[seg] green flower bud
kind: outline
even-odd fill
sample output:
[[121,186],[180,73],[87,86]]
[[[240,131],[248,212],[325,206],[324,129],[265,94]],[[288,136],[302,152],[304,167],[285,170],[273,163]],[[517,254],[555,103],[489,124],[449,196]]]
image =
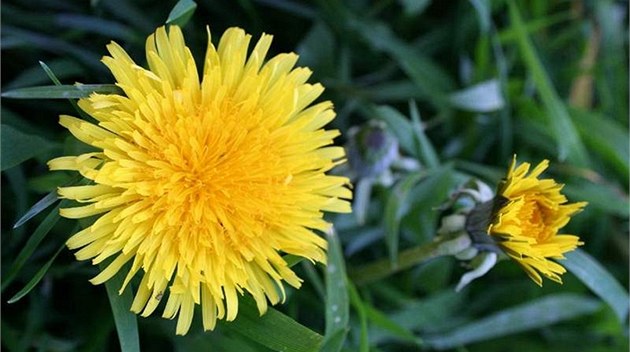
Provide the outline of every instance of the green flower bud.
[[387,130],[385,125],[380,121],[373,120],[358,129],[351,131],[351,137],[346,147],[348,154],[348,159],[350,166],[358,178],[370,177],[375,178],[387,171],[395,160],[399,158],[398,142],[394,136]]

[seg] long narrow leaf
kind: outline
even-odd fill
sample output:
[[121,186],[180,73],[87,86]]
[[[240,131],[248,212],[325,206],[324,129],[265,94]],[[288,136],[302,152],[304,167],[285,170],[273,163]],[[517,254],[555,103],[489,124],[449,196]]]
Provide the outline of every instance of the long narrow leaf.
[[225,323],[221,323],[221,327],[257,342],[268,348],[278,351],[311,352],[319,351],[323,337],[292,319],[284,314],[272,308],[268,308],[267,312],[260,317],[255,302],[249,297],[243,297],[239,302],[239,313],[237,318],[233,322]]
[[59,212],[60,204],[52,210],[36,229],[18,255],[9,270],[8,274],[3,279],[1,287],[2,291],[4,290],[9,283],[13,281],[18,273],[29,258],[60,218]]
[[[43,61],[39,61],[39,63],[42,68],[55,85],[56,86],[62,86],[62,84],[50,67],[45,63]],[[86,113],[82,110],[79,107],[76,101],[72,99],[68,99],[69,103],[72,105],[74,109],[83,119],[88,120],[90,119]]]
[[17,221],[13,227],[14,229],[22,225],[46,209],[53,204],[58,201],[57,191],[55,190],[45,196],[36,203]]
[[92,93],[113,94],[123,94],[122,90],[118,87],[112,84],[78,84],[74,85],[45,86],[21,88],[12,90],[2,93],[2,97],[6,98],[23,99],[77,99],[87,97]]
[[593,299],[573,294],[557,294],[526,303],[516,307],[507,309],[470,323],[464,325],[448,333],[425,338],[424,341],[433,348],[442,350],[452,348],[466,344],[485,340],[547,326],[561,321],[568,320],[583,315],[590,314],[598,310],[602,306],[599,302]]
[[63,243],[53,256],[33,277],[25,286],[25,287],[18,292],[11,298],[6,302],[11,304],[16,302],[28,294],[41,280],[45,275],[52,264],[61,251],[66,247]]
[[166,24],[170,24],[175,25],[182,27],[186,25],[191,18],[195,11],[197,5],[194,1],[190,0],[180,0],[174,7],[170,13],[167,20],[166,19]]
[[[125,275],[123,271],[119,271],[116,275],[105,282],[106,289],[116,327],[121,350],[123,352],[139,352],[140,348],[137,321],[136,315],[129,310],[133,300],[133,296],[130,289],[126,289],[120,296],[118,292],[123,283]],[[106,268],[106,264],[99,265],[102,270]]]
[[[14,229],[21,226],[56,202],[59,198],[58,197],[57,189],[50,192],[36,203],[17,221],[13,227]],[[75,175],[63,184],[63,186],[67,186],[74,185],[82,179],[82,175]]]
[[428,168],[434,168],[439,166],[439,158],[435,148],[425,133],[425,130],[422,124],[419,111],[416,102],[412,100],[409,104],[410,115],[412,119],[412,125],[416,141],[417,141],[416,154],[424,163]]
[[320,351],[340,351],[348,331],[349,313],[349,301],[345,265],[339,239],[334,230],[332,230],[327,234],[328,244],[328,254],[325,278],[326,286],[326,327],[323,346]]
[[418,338],[408,329],[402,326],[396,321],[392,320],[389,316],[366,304],[366,312],[367,316],[374,326],[376,326],[385,331],[387,335],[417,345],[422,344],[422,340]]
[[418,158],[416,144],[414,140],[414,130],[410,121],[402,114],[395,109],[389,106],[379,106],[367,111],[368,114],[384,121],[392,132],[395,135],[402,150],[415,156]]
[[355,286],[349,281],[348,288],[350,302],[357,313],[359,321],[360,326],[359,349],[360,352],[369,352],[369,342],[367,316],[366,311],[366,307],[361,298]]
[[611,307],[621,322],[625,321],[628,315],[630,298],[627,291],[623,287],[605,268],[592,257],[582,250],[578,249],[574,251],[566,254],[566,259],[561,262],[562,264],[588,287]]
[[590,150],[596,151],[599,155],[617,170],[627,180],[630,174],[628,159],[630,161],[630,151],[628,147],[630,140],[628,129],[623,126],[622,124],[608,116],[578,109],[570,109],[572,115],[576,120],[578,128],[582,137]]
[[533,44],[527,33],[526,29],[517,6],[513,0],[508,1],[510,18],[512,24],[516,31],[518,44],[525,63],[530,71],[535,84],[542,101],[548,112],[548,122],[553,132],[558,149],[560,159],[568,158],[568,160],[579,166],[589,166],[588,156],[576,129],[566,108],[552,84],[551,80],[544,68]]
[[388,198],[385,208],[384,225],[386,230],[385,239],[387,246],[390,260],[393,264],[397,262],[398,258],[399,231],[401,218],[403,217],[405,211],[408,207],[407,201],[407,197],[412,188],[424,177],[424,174],[418,173],[413,173],[404,178],[403,180],[398,183]]

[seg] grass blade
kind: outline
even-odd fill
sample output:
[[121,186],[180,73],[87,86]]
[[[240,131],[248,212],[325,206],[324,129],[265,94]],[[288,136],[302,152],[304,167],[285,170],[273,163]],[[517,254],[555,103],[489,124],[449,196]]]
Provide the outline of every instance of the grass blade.
[[558,149],[559,159],[567,159],[578,166],[588,166],[589,162],[586,150],[582,142],[567,110],[554,88],[550,78],[544,68],[531,40],[528,35],[519,11],[514,1],[510,0],[508,3],[511,23],[516,31],[518,44],[525,63],[532,75],[533,80],[543,103],[548,112],[548,122],[553,132]]
[[283,260],[286,262],[289,267],[292,267],[303,261],[305,258],[300,256],[289,254],[287,254],[283,256]]
[[431,60],[415,47],[405,42],[396,36],[394,32],[388,26],[383,23],[375,21],[370,21],[362,17],[357,17],[348,21],[350,28],[363,38],[367,44],[375,49],[386,53],[392,57],[409,78],[427,98],[427,101],[439,108],[446,106],[446,93],[452,90],[453,83],[451,79],[437,63]]
[[[62,86],[61,82],[47,64],[42,61],[39,61],[39,63],[42,68],[45,72],[46,74],[56,86]],[[77,102],[72,99],[68,99],[68,100],[75,110],[84,120],[88,120],[90,119],[85,112],[79,108]]]
[[416,345],[422,345],[422,340],[414,335],[411,331],[406,328],[402,326],[396,321],[392,320],[389,316],[370,306],[366,304],[366,313],[370,321],[376,326],[386,331],[387,335],[395,337],[400,340]]
[[323,345],[320,351],[340,351],[348,331],[349,313],[349,299],[345,266],[339,238],[333,229],[327,234],[328,244],[328,254],[325,278],[326,286],[326,327]]
[[270,349],[278,351],[310,352],[319,351],[323,338],[322,336],[300,324],[288,316],[270,307],[264,315],[260,316],[255,303],[251,297],[242,297],[239,301],[239,312],[237,318],[232,322],[220,322],[221,327],[228,330],[251,339]]
[[407,208],[408,210],[407,197],[411,190],[425,175],[422,173],[414,173],[407,176],[396,185],[390,194],[387,200],[384,212],[384,226],[386,230],[385,241],[388,248],[389,256],[392,265],[396,264],[398,260],[398,255],[399,233],[400,222]]
[[67,85],[45,86],[21,88],[12,90],[2,93],[2,97],[6,98],[23,99],[78,99],[88,97],[91,93],[112,94],[123,94],[122,90],[114,84],[77,84],[75,85]]
[[47,76],[51,79],[56,86],[61,86],[62,84],[61,82],[56,76],[47,64],[42,61],[39,61],[39,63],[42,68],[45,72]]
[[630,175],[628,160],[630,160],[630,151],[628,147],[630,140],[628,128],[606,115],[600,114],[578,109],[571,109],[570,111],[573,117],[575,117],[580,134],[590,150],[596,151],[599,155],[603,159],[612,166],[627,180]]
[[[17,228],[19,227],[44,210],[54,203],[59,199],[56,189],[49,193],[35,204],[17,221],[13,228]],[[66,186],[74,185],[82,179],[82,175],[77,175],[72,177],[66,182],[61,185]]]
[[[106,289],[116,327],[121,350],[123,352],[139,352],[140,350],[137,320],[136,315],[129,310],[133,300],[133,296],[130,289],[126,289],[120,296],[118,293],[119,289],[122,285],[125,276],[124,272],[119,270],[115,276],[105,282]],[[105,263],[100,265],[101,271],[107,267]]]
[[370,202],[370,197],[372,190],[373,184],[373,180],[369,178],[360,178],[356,183],[354,195],[353,210],[357,223],[363,225],[365,222],[369,208]]
[[411,100],[409,103],[410,115],[412,119],[412,125],[417,144],[417,155],[428,168],[434,168],[440,166],[439,158],[435,148],[425,133],[425,130],[422,124],[419,111],[415,101]]
[[180,27],[184,27],[192,17],[196,9],[197,5],[193,0],[180,0],[173,8],[170,13],[165,24],[176,25]]
[[366,307],[361,298],[355,286],[350,282],[348,284],[348,289],[350,302],[357,313],[360,327],[359,348],[359,352],[369,352],[369,340]]
[[609,305],[623,324],[628,315],[630,298],[627,291],[623,287],[603,266],[592,257],[584,251],[579,248],[574,251],[566,254],[566,259],[560,262],[564,266],[586,285],[590,289]]
[[18,292],[11,298],[6,302],[11,304],[16,302],[28,294],[41,280],[45,275],[52,264],[61,251],[65,248],[65,243],[60,246],[60,247],[53,256],[33,277],[25,286],[25,287]]
[[1,287],[2,292],[11,281],[15,278],[17,274],[44,238],[54,226],[60,218],[59,211],[61,205],[57,205],[38,226],[18,255],[9,270],[8,274],[3,279]]
[[499,312],[464,325],[446,334],[425,338],[424,341],[433,348],[442,350],[452,348],[466,344],[485,340],[547,326],[559,322],[595,312],[601,307],[600,303],[593,299],[573,294],[556,294],[539,299],[511,308]]
[[46,209],[53,204],[58,200],[57,192],[58,191],[54,190],[41,199],[36,203],[17,221],[13,227],[14,229],[22,225]]

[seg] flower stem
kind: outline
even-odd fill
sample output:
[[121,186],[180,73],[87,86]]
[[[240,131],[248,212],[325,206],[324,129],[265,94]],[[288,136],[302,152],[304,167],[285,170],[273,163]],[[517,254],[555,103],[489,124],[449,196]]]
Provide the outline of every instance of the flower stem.
[[470,237],[466,234],[462,234],[454,238],[440,238],[436,241],[410,248],[399,253],[398,257],[398,261],[394,263],[387,258],[383,259],[367,264],[349,272],[350,279],[357,285],[362,285],[377,281],[400,271],[425,262],[438,257],[448,255],[453,255],[467,248],[471,245]]

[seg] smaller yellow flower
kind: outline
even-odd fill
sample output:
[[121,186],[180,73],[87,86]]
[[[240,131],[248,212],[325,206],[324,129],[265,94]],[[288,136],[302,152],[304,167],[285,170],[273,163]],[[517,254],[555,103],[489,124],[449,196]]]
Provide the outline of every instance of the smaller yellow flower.
[[567,198],[560,192],[563,186],[552,179],[542,179],[538,178],[549,165],[548,160],[543,160],[530,172],[530,163],[523,163],[515,168],[516,159],[514,158],[506,177],[500,184],[498,189],[494,216],[488,228],[488,234],[495,239],[497,245],[519,264],[536,284],[542,287],[542,279],[541,274],[554,281],[562,283],[560,275],[566,272],[565,268],[559,264],[549,259],[564,259],[563,254],[583,244],[576,235],[558,234],[559,230],[569,222],[571,216],[582,210],[588,202],[567,203]]

